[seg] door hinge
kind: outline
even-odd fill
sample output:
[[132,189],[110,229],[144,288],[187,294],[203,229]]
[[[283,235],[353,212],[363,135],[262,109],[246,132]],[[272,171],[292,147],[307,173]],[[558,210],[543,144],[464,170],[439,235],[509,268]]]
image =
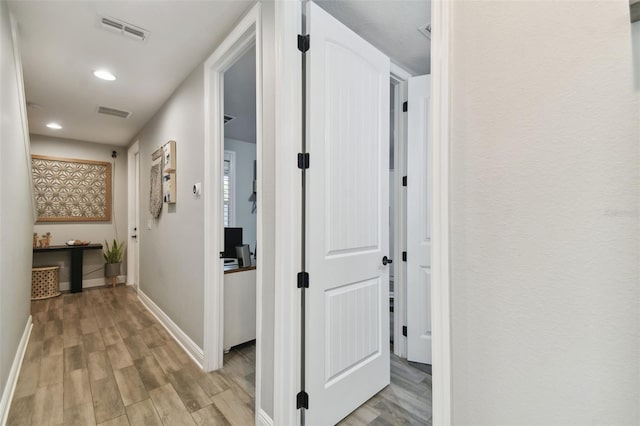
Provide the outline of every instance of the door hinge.
[[304,391],[302,391],[297,394],[296,399],[297,405],[296,403],[297,409],[303,408],[308,409],[308,404],[309,398],[308,394]]
[[405,187],[407,186],[407,176],[403,176],[402,181],[402,186]]
[[306,272],[301,272],[297,274],[297,287],[300,288],[309,288],[309,274]]
[[408,252],[404,251],[402,253],[402,261],[406,262],[407,260],[407,253]]
[[304,35],[298,35],[298,49],[303,53],[308,51],[310,46],[310,36],[311,35],[308,34]]
[[403,326],[402,329],[402,335],[406,337],[407,335],[407,326]]
[[301,169],[307,169],[309,168],[310,158],[309,153],[298,153],[298,168]]
[[408,101],[404,101],[406,102],[403,102],[402,108],[403,112],[407,112],[408,110]]

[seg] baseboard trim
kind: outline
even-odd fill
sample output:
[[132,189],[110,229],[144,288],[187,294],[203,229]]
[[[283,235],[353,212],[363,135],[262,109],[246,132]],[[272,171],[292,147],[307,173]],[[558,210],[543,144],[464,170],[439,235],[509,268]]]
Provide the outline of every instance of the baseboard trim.
[[259,409],[257,419],[257,425],[260,426],[273,426],[273,423],[274,424],[272,419],[263,409]]
[[185,332],[181,330],[179,326],[173,322],[169,316],[148,297],[145,293],[138,289],[137,292],[138,298],[141,302],[161,324],[174,339],[187,353],[200,368],[203,368],[204,360],[204,352]]
[[[107,278],[101,277],[102,278],[83,279],[82,287],[83,289],[95,287],[99,287],[107,285],[110,285],[111,281],[110,277],[107,282]],[[70,281],[61,281],[60,284],[60,291],[66,291],[70,290]],[[118,276],[116,281],[118,284],[122,283],[126,283],[127,275]]]
[[5,425],[7,421],[8,416],[12,400],[15,390],[18,378],[28,343],[32,327],[32,317],[29,316],[22,336],[18,346],[10,372],[0,400],[0,425]]

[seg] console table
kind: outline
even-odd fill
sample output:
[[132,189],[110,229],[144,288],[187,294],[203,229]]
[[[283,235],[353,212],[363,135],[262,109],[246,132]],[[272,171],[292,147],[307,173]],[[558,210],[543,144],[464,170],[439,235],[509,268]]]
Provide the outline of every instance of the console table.
[[70,292],[73,293],[82,292],[83,254],[84,250],[102,249],[102,244],[90,244],[88,245],[78,245],[76,246],[60,245],[51,246],[47,248],[33,248],[33,253],[43,253],[59,251],[70,251]]

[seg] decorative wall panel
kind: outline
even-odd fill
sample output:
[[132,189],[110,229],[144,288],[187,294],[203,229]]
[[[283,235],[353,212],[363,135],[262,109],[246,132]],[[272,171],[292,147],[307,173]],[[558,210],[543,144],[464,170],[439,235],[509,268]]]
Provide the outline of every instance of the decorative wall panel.
[[382,168],[380,156],[381,146],[379,119],[382,112],[380,108],[380,80],[378,72],[367,59],[337,43],[327,42],[325,49],[326,60],[324,77],[326,96],[332,101],[325,104],[325,146],[326,211],[327,255],[353,253],[373,250],[379,248],[380,198],[382,181],[379,172]]
[[381,320],[379,316],[380,308],[381,279],[375,278],[332,289],[325,292],[325,318],[326,324],[325,353],[325,380],[327,385],[340,379],[347,371],[355,369],[367,361],[381,350]]
[[32,155],[33,178],[38,222],[72,222],[95,221],[111,221],[111,164],[107,162],[51,157]]

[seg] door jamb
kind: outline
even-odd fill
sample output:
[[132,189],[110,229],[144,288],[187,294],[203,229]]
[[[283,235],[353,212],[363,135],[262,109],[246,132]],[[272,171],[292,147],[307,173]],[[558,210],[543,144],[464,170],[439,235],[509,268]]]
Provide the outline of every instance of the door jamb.
[[[204,63],[204,192],[204,268],[204,370],[209,372],[223,367],[224,300],[224,286],[223,269],[219,255],[224,246],[222,206],[222,164],[224,148],[223,107],[224,103],[223,82],[223,74],[235,61],[255,44],[256,50],[256,150],[257,158],[262,158],[263,143],[262,106],[262,61],[261,3],[258,3],[246,14]],[[256,276],[256,360],[255,383],[255,412],[257,417],[261,407],[262,347],[262,308],[263,268],[258,268]],[[257,198],[257,252],[262,252],[263,240],[262,236],[263,216],[261,205],[261,196]],[[262,194],[262,170],[259,160],[257,170],[257,192]]]
[[394,86],[394,169],[396,177],[395,181],[393,207],[394,205],[394,249],[393,258],[398,260],[394,269],[394,328],[393,332],[394,338],[394,354],[406,359],[407,347],[407,339],[402,333],[402,326],[406,324],[406,263],[402,261],[402,252],[406,250],[406,191],[403,190],[402,177],[406,175],[407,165],[407,120],[406,115],[402,113],[402,103],[407,97],[407,80],[413,75],[395,63],[391,61],[391,80]]
[[430,161],[433,203],[432,222],[432,297],[433,375],[432,390],[433,424],[448,425],[452,423],[452,382],[451,315],[450,296],[451,292],[450,271],[450,147],[451,143],[450,122],[450,104],[451,82],[450,58],[452,53],[452,43],[451,39],[452,25],[451,15],[453,0],[443,0],[431,2],[432,31],[431,46],[431,108],[432,112],[430,134],[432,145],[432,154]]
[[[137,221],[139,227],[139,206],[134,206],[136,199],[136,185],[139,184],[136,180],[135,155],[139,153],[139,141],[137,140],[128,148],[127,155],[127,159],[128,177],[127,182],[128,204],[127,240],[131,241],[131,235]],[[136,260],[134,250],[129,249],[133,246],[130,243],[127,252],[127,285],[133,285],[138,289],[139,283],[134,281],[138,280],[138,276],[135,272],[135,268],[139,268],[139,255]],[[141,233],[138,228],[137,232],[138,238]],[[136,211],[138,214],[138,219],[136,222]],[[139,244],[136,249],[139,254]]]
[[274,401],[273,424],[295,426],[300,424],[300,417],[296,404],[296,396],[300,388],[300,291],[297,287],[296,277],[300,267],[301,239],[301,199],[300,171],[295,160],[301,149],[302,118],[302,56],[297,47],[297,36],[302,33],[301,23],[302,5],[301,1],[278,1],[274,4],[274,18],[273,27],[275,47],[275,87],[277,95],[275,99],[275,158],[279,161],[276,168],[276,181],[275,224],[278,234],[275,250],[274,367]]

